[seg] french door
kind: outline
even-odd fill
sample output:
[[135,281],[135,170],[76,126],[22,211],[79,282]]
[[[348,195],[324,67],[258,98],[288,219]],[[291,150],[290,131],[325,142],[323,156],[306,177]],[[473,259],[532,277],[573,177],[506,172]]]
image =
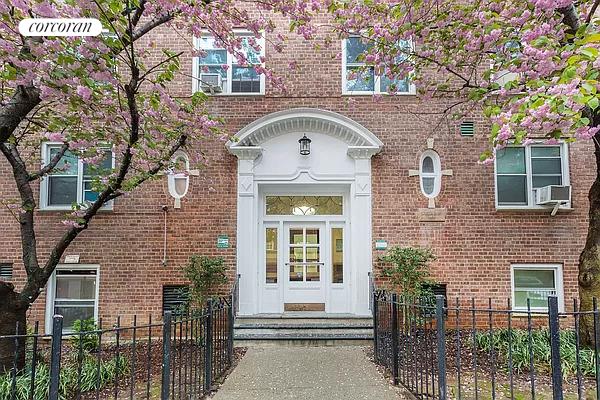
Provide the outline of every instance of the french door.
[[325,227],[325,223],[284,223],[284,267],[284,304],[304,304],[315,303],[325,305],[325,285],[328,280],[327,259],[325,252],[327,240]]

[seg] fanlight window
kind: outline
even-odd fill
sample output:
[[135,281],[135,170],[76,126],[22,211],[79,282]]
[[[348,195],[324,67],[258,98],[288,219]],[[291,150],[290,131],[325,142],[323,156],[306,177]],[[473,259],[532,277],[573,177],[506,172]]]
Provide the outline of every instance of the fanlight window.
[[181,199],[187,194],[189,187],[189,174],[190,168],[188,156],[182,152],[177,152],[172,161],[173,167],[168,175],[168,186],[170,195],[175,199],[175,208],[180,208],[181,204]]
[[434,150],[427,150],[422,154],[420,162],[420,181],[422,193],[428,198],[434,198],[438,196],[441,188],[441,164],[439,156]]
[[266,215],[296,215],[300,216],[305,215],[343,215],[343,196],[266,196]]

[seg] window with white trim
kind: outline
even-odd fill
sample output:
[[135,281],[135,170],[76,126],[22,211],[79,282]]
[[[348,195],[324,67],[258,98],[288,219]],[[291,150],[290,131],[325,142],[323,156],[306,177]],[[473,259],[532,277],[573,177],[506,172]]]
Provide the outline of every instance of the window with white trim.
[[441,162],[438,154],[434,151],[429,149],[422,153],[420,161],[420,186],[423,194],[428,198],[434,198],[439,195],[441,188]]
[[[67,150],[54,169],[41,180],[40,200],[41,209],[71,209],[73,204],[83,204],[96,201],[99,193],[93,189],[94,179],[101,173],[112,170],[114,166],[114,158],[111,150],[105,149],[104,158],[100,163],[92,165],[84,162],[76,155]],[[42,149],[42,156],[44,165],[48,164],[56,154],[60,152],[61,144],[45,143]]]
[[[211,36],[204,36],[195,39],[196,49],[202,49],[206,54],[202,57],[194,57],[193,64],[193,92],[201,91],[208,94],[243,94],[260,95],[265,93],[265,74],[259,74],[253,66],[262,65],[261,59],[264,55],[265,42],[264,37],[256,38],[252,34],[238,33],[242,39],[242,51],[247,60],[246,64],[239,62],[234,54],[230,53]],[[251,45],[254,40],[256,46]]]
[[546,311],[548,308],[548,296],[558,296],[559,309],[563,309],[563,297],[562,264],[511,264],[512,282],[512,298],[513,310],[520,311],[527,311],[527,303],[529,298],[530,309],[534,311]]
[[72,331],[73,325],[76,320],[92,319],[97,320],[98,314],[99,267],[87,265],[70,265],[64,264],[57,267],[51,278],[48,291],[47,321],[46,319],[47,329],[51,328],[53,315],[63,315],[63,330],[67,332]]
[[[569,180],[567,146],[564,142],[557,145],[550,145],[536,144],[524,146],[509,146],[496,152],[495,168],[496,182],[496,207],[501,208],[536,208],[536,189],[550,185],[569,185]],[[567,203],[566,208],[571,206]]]
[[[391,79],[384,75],[376,75],[374,66],[367,66],[365,59],[365,54],[374,46],[359,36],[351,36],[342,40],[342,90],[344,94],[385,94],[389,92],[392,85],[396,88],[395,93],[400,94],[414,94],[414,86],[408,78],[402,79]],[[403,42],[398,45],[404,47],[410,47],[411,43]]]

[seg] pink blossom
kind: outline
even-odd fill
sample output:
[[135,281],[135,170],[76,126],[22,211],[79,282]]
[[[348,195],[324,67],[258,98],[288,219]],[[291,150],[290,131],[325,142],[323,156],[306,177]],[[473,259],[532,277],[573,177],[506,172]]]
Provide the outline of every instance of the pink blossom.
[[77,95],[78,95],[86,102],[90,100],[92,94],[92,90],[88,87],[79,85],[76,90]]

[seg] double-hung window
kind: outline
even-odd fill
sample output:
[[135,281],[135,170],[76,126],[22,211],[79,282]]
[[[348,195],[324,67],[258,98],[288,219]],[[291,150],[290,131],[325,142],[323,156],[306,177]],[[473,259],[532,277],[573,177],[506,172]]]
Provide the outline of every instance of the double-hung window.
[[52,315],[63,315],[63,329],[68,332],[72,331],[75,320],[83,320],[92,318],[97,321],[98,314],[99,267],[91,265],[72,265],[64,264],[57,267],[50,281],[48,288],[46,317],[47,331],[48,333],[52,324]]
[[[377,75],[373,66],[368,66],[365,60],[365,55],[372,49],[373,45],[359,36],[351,36],[343,40],[342,45],[342,88],[343,94],[383,94],[392,91],[398,94],[414,94],[414,87],[408,78],[402,79],[390,79],[385,74]],[[410,48],[411,44],[408,42],[402,42],[397,45],[403,47]],[[403,57],[399,57],[398,62],[402,62]],[[394,87],[396,90],[389,90]]]
[[[196,48],[201,49],[205,54],[201,57],[195,57],[193,64],[193,92],[200,91],[210,94],[229,94],[260,95],[265,93],[265,79],[264,74],[260,74],[255,70],[255,66],[262,66],[261,59],[264,55],[264,49],[265,45],[264,38],[257,39],[249,34],[239,33],[242,40],[242,47],[239,51],[247,58],[244,64],[235,54],[231,54],[224,48],[211,36],[202,36],[196,39]],[[252,46],[254,40],[257,46]]]
[[[564,143],[556,145],[533,144],[526,146],[510,146],[497,151],[496,156],[496,206],[500,209],[504,208],[508,209],[531,208],[542,207],[536,205],[536,192],[539,188],[550,185],[569,185],[567,145]],[[566,208],[571,206],[567,203]]]
[[548,308],[548,296],[558,296],[559,307],[562,309],[564,304],[563,300],[562,277],[562,265],[558,264],[514,264],[511,266],[512,274],[512,287],[513,309],[519,311],[526,311],[528,299],[529,301],[530,309],[534,311],[546,311]]
[[[43,209],[71,209],[73,204],[83,204],[97,200],[98,196],[98,192],[94,190],[94,179],[101,173],[105,173],[114,167],[113,152],[106,148],[102,161],[98,164],[91,165],[84,162],[76,155],[69,151],[66,152],[53,170],[48,175],[44,177],[41,183],[41,200],[40,204]],[[48,164],[60,150],[62,144],[45,143],[43,147],[42,156],[44,165]]]

